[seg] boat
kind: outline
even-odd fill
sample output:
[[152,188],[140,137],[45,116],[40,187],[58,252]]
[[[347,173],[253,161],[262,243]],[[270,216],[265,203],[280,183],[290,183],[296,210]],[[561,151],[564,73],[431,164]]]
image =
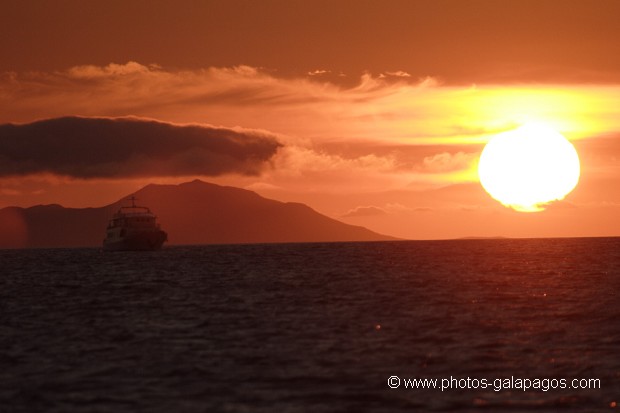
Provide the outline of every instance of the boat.
[[148,207],[135,205],[136,198],[132,195],[131,199],[131,206],[121,206],[118,211],[114,214],[108,225],[106,232],[106,236],[103,242],[103,249],[106,251],[151,251],[160,249],[165,241],[167,241],[167,233],[161,229],[156,217]]

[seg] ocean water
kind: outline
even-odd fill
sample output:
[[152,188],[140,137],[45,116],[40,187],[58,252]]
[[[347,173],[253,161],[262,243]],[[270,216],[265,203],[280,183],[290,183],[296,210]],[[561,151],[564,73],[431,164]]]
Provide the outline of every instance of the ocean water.
[[[0,257],[0,412],[397,412],[432,411],[588,412],[620,410],[620,238],[590,239],[529,239],[168,247],[157,253],[105,253],[96,249],[3,250]],[[411,379],[436,379],[452,385],[445,389],[410,389]],[[569,386],[573,380],[592,388],[560,388],[562,379]],[[526,379],[535,386],[524,390]],[[482,389],[483,379],[492,385]]]

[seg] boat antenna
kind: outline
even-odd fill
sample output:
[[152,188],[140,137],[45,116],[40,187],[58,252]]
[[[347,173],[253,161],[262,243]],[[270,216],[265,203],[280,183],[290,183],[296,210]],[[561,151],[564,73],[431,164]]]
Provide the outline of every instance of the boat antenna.
[[136,207],[135,202],[137,199],[136,197],[132,195],[129,199],[132,201],[132,208],[135,208]]

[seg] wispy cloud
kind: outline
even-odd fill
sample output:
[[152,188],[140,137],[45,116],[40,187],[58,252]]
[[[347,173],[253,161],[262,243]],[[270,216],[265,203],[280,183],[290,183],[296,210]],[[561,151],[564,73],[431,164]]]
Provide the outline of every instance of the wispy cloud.
[[359,206],[355,208],[348,211],[342,215],[343,218],[358,217],[364,217],[373,216],[386,215],[387,211],[379,207],[373,206]]
[[318,76],[328,74],[332,72],[329,70],[321,69],[317,69],[306,73],[310,76]]
[[410,76],[412,75],[407,72],[399,70],[400,71],[389,71],[385,72],[384,76],[405,77],[406,78],[412,77]]
[[277,77],[277,73],[248,66],[216,68],[212,67],[199,70],[167,70],[159,66],[129,62],[102,66],[79,66],[51,73],[5,73],[0,75],[0,122],[29,122],[40,119],[70,115],[93,116],[141,116],[173,122],[202,122],[211,124],[266,129],[285,135],[316,139],[345,138],[411,144],[478,143],[488,140],[490,131],[509,128],[529,120],[540,119],[550,122],[574,139],[619,130],[618,97],[620,87],[579,85],[555,86],[446,86],[431,77],[416,80],[406,72],[397,70],[374,76],[366,72],[353,87],[344,87],[329,81],[330,69],[322,68],[310,72],[307,77],[293,78]]
[[423,168],[429,172],[442,173],[469,170],[476,162],[478,157],[478,153],[468,153],[460,152],[454,153],[442,152],[432,156],[428,156],[423,159]]

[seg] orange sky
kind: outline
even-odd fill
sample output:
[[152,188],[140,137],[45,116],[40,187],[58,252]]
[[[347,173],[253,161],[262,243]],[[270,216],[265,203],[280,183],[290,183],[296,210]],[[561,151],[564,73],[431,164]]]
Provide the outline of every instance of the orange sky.
[[[133,117],[135,121],[154,120],[170,130],[185,130],[186,125],[196,125],[211,133],[239,134],[265,150],[251,162],[227,164],[224,158],[215,159],[207,146],[198,160],[221,166],[201,168],[178,147],[159,146],[151,153],[137,151],[131,158],[113,159],[117,173],[109,173],[110,159],[94,158],[88,169],[74,159],[89,147],[120,147],[127,142],[87,133],[76,141],[62,135],[55,155],[37,153],[27,135],[19,144],[5,144],[13,134],[0,129],[0,206],[58,203],[68,206],[101,206],[151,182],[180,182],[198,177],[209,181],[248,188],[274,199],[303,202],[327,215],[383,233],[406,238],[447,238],[469,236],[579,236],[620,235],[620,45],[619,2],[461,1],[263,1],[230,1],[109,1],[45,3],[26,1],[0,6],[0,42],[0,65],[0,124],[29,124],[38,120],[78,115],[95,124],[101,118]],[[530,121],[544,121],[565,135],[578,149],[582,171],[579,185],[567,198],[538,213],[518,213],[490,198],[478,183],[476,164],[483,146],[491,137]],[[151,162],[169,153],[164,169]],[[139,168],[127,168],[126,161],[140,159]]]

